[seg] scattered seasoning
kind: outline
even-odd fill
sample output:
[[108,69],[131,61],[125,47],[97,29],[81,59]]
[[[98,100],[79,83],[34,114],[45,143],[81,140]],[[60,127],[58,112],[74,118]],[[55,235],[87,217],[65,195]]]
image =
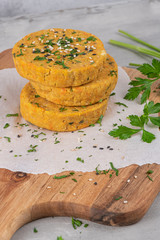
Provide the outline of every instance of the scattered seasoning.
[[89,225],[90,224],[84,224],[84,228],[87,228]]
[[43,57],[37,56],[32,60],[38,60],[39,61],[46,60],[46,57]]
[[135,174],[134,178],[137,179],[137,176]]
[[58,109],[60,110],[58,111],[62,112],[67,110],[67,108],[62,107]]
[[60,179],[65,178],[71,176],[75,174],[74,172],[70,172],[70,174],[66,175],[56,176],[56,175],[52,178],[55,179]]
[[120,102],[116,102],[114,103],[120,106],[123,106],[127,108],[129,107],[125,104]]
[[99,119],[98,119],[96,123],[100,124],[100,126],[102,126],[101,122],[102,124],[103,115],[101,115]]
[[40,159],[34,159],[34,161],[38,161]]
[[124,200],[123,203],[126,204],[129,202],[126,200]]
[[39,231],[34,227],[33,232],[36,233]]
[[113,70],[111,70],[110,73],[111,76],[117,76],[117,71]]
[[117,93],[114,92],[109,95],[112,96],[113,96]]
[[39,95],[35,95],[35,98],[39,98],[40,96]]
[[70,161],[66,160],[65,163],[68,163]]
[[97,39],[95,37],[91,36],[87,38],[87,41],[95,41]]
[[14,151],[12,150],[8,151],[11,153]]
[[65,192],[62,192],[60,191],[61,194],[65,194]]
[[129,180],[128,178],[127,183],[130,183],[130,179]]
[[102,150],[105,148],[101,147],[98,149]]
[[19,54],[15,57],[23,56],[24,55],[22,51],[22,49],[20,49],[20,54]]
[[119,200],[122,199],[122,196],[120,196],[114,199],[117,201]]
[[6,136],[4,136],[5,140],[6,138],[8,142],[11,142],[11,138]]
[[81,221],[77,219],[74,219],[72,216],[72,225],[74,229],[78,229],[76,228],[79,227],[83,224],[82,221]]
[[150,176],[150,174],[151,174],[155,171],[151,170],[149,170],[146,172],[147,176],[148,179],[153,182],[153,180]]
[[77,158],[76,160],[81,162],[84,163],[84,160],[82,158],[78,157]]
[[93,148],[97,148],[96,144],[95,146],[94,144]]
[[93,127],[95,126],[95,124],[91,124],[88,126]]
[[54,144],[56,144],[60,143],[59,139],[58,141],[57,138],[55,138],[55,140]]
[[55,64],[60,65],[62,65],[64,69],[68,69],[70,68],[65,65],[63,60],[61,61],[56,61]]
[[94,185],[97,185],[99,183],[95,182],[94,181]]
[[26,151],[29,152],[36,152],[37,151],[36,148],[38,145],[34,145],[34,147],[31,143],[30,148],[30,149]]
[[110,167],[111,165],[112,170],[114,170],[116,174],[117,177],[119,172],[118,169],[115,168],[112,162],[110,162]]
[[11,125],[8,123],[7,122],[3,128],[5,129],[9,127]]
[[61,237],[63,236],[59,236],[58,235],[57,240],[65,240]]
[[21,157],[23,155],[14,155],[14,157]]
[[76,182],[78,181],[74,178],[71,179],[75,182]]
[[81,149],[83,147],[81,146],[77,147],[74,149]]
[[16,114],[7,114],[6,117],[18,117],[18,113],[14,113]]

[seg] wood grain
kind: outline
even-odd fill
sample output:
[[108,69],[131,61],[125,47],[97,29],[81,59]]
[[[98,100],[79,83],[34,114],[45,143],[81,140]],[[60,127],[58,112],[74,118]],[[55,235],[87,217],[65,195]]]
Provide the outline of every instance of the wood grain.
[[[54,216],[71,216],[85,219],[102,224],[116,226],[120,226],[129,225],[135,223],[141,219],[147,211],[160,190],[160,165],[156,164],[148,164],[140,166],[136,165],[131,165],[127,167],[119,169],[119,173],[117,177],[115,171],[111,170],[106,174],[101,174],[97,175],[96,172],[74,172],[74,176],[67,172],[63,172],[55,176],[69,175],[68,177],[60,179],[54,179],[55,175],[41,174],[28,174],[21,172],[13,172],[6,169],[0,169],[0,232],[1,240],[8,240],[12,237],[16,230],[25,224],[32,221],[43,217]],[[148,169],[154,171],[150,176],[153,181],[149,180],[147,173]],[[109,177],[111,173],[113,177]],[[73,179],[77,179],[76,183]],[[123,197],[117,201],[119,197]]]

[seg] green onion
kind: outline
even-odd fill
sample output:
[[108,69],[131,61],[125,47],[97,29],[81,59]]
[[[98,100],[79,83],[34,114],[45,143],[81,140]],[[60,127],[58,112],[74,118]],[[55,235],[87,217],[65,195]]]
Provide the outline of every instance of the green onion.
[[119,41],[113,40],[109,40],[109,44],[110,43],[114,45],[120,46],[126,48],[139,52],[152,56],[159,58],[160,58],[160,53],[159,53],[155,51],[144,48],[130,44],[121,42]]
[[133,36],[134,35],[129,34],[126,32],[122,30],[119,30],[119,32],[125,35],[133,40],[142,44],[146,46],[159,52],[160,52],[160,48],[158,48],[140,39]]

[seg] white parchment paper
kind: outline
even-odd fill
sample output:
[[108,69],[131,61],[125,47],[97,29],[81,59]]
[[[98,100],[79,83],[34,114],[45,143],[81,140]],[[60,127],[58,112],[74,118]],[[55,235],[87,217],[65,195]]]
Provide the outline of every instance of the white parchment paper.
[[[113,162],[115,167],[123,167],[135,163],[141,165],[147,163],[160,163],[160,134],[157,127],[150,126],[150,128],[145,128],[147,129],[156,135],[156,140],[149,144],[141,141],[141,132],[131,138],[126,140],[118,140],[108,135],[108,132],[113,129],[113,124],[123,125],[130,126],[129,122],[126,118],[128,115],[133,114],[141,115],[143,108],[140,104],[138,99],[132,102],[123,99],[128,89],[129,78],[125,71],[121,68],[119,68],[119,76],[118,83],[114,91],[116,94],[110,98],[107,110],[102,122],[102,127],[98,123],[93,127],[89,127],[78,131],[66,133],[64,132],[58,134],[44,129],[41,129],[25,121],[21,116],[19,111],[20,97],[21,90],[28,81],[19,76],[15,69],[6,69],[0,71],[0,143],[0,168],[6,168],[15,171],[23,171],[31,173],[42,173],[46,172],[52,174],[66,170],[87,171],[93,171],[99,164],[99,169],[106,169],[110,167],[109,162]],[[28,152],[32,143],[33,146],[37,145],[35,152]],[[18,113],[19,117],[6,117],[6,114],[12,114],[14,113]],[[116,105],[115,102],[121,102],[127,105],[128,108]],[[83,159],[84,163],[77,161],[77,157]],[[7,128],[3,128],[7,122],[10,126]],[[30,126],[20,126],[20,124],[26,124]],[[11,141],[10,142],[4,137],[9,137]],[[32,135],[37,135],[37,139],[36,137]]]

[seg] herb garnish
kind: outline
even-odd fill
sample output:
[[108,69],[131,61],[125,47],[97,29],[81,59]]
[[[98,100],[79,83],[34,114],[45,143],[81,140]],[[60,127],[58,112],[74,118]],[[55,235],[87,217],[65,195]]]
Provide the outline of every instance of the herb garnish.
[[7,114],[6,117],[18,117],[18,113],[14,113],[16,114]]
[[57,240],[65,240],[61,237],[63,236],[59,236],[58,235]]
[[60,179],[72,176],[76,173],[73,172],[69,172],[71,173],[67,175],[56,176],[56,175],[52,178],[56,179]]
[[38,231],[34,226],[33,232],[34,230],[34,233],[37,233]]
[[26,151],[29,152],[36,152],[37,151],[36,148],[38,145],[34,145],[34,147],[31,143],[30,148],[30,149]]
[[143,91],[141,98],[141,104],[143,104],[148,99],[149,99],[152,84],[160,78],[160,61],[156,59],[153,59],[152,61],[152,65],[148,64],[145,63],[138,68],[138,69],[140,72],[148,77],[147,79],[140,78],[136,78],[128,84],[132,86],[134,86],[130,88],[124,98],[128,100],[133,100],[138,97],[139,94]]
[[109,135],[114,137],[118,137],[120,139],[127,139],[131,137],[133,135],[141,131],[142,131],[142,140],[145,142],[150,143],[155,139],[155,135],[150,132],[146,131],[144,128],[145,124],[148,124],[149,120],[153,123],[152,124],[156,125],[160,127],[160,117],[156,117],[150,116],[148,115],[153,114],[160,112],[160,103],[158,103],[154,104],[152,100],[151,102],[145,104],[143,111],[144,114],[139,117],[140,116],[134,115],[129,115],[128,118],[130,120],[130,124],[133,126],[140,127],[137,129],[129,128],[125,126],[121,125],[109,132]]
[[119,170],[115,168],[112,162],[110,162],[110,167],[111,165],[112,170],[114,170],[116,174],[117,177],[119,173]]
[[97,39],[93,36],[91,36],[87,38],[87,41],[95,41]]
[[67,108],[62,107],[58,109],[60,110],[58,111],[62,112],[67,110]]
[[76,160],[81,162],[84,163],[84,160],[82,158],[78,157],[77,158]]
[[101,115],[99,119],[98,119],[96,123],[99,123],[101,127],[102,126],[101,122],[102,124],[103,115]]
[[22,49],[20,49],[20,54],[19,54],[15,57],[23,56],[24,55],[22,51]]
[[129,107],[125,104],[120,102],[116,102],[114,103],[120,106],[123,106],[127,108]]
[[11,138],[6,136],[4,136],[5,140],[6,138],[8,142],[11,142]]
[[79,227],[83,224],[82,221],[81,221],[77,219],[74,219],[72,216],[72,225],[74,229],[78,229],[76,228]]
[[65,65],[63,60],[61,61],[56,61],[55,64],[60,65],[62,65],[64,69],[68,69],[70,68]]
[[43,57],[37,56],[32,60],[38,60],[39,61],[46,60],[46,57]]
[[155,171],[151,170],[149,170],[146,172],[147,176],[148,179],[153,182],[153,180],[150,176],[150,174],[151,174]]
[[3,128],[5,129],[9,127],[11,125],[8,123],[6,123]]
[[114,199],[117,201],[119,200],[122,199],[122,196],[120,196]]

